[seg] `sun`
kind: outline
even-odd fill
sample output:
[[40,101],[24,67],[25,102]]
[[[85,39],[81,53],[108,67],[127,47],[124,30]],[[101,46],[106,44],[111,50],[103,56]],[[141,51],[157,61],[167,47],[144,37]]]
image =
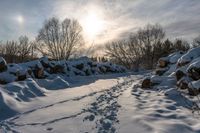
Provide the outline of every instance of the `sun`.
[[20,15],[16,17],[16,21],[20,24],[23,24],[24,22],[24,17],[21,15]]
[[82,21],[82,24],[83,30],[87,37],[89,37],[89,39],[95,39],[95,37],[101,33],[103,31],[104,27],[104,22],[102,18],[96,14],[94,13],[96,12],[91,12],[93,13],[90,13],[85,17],[84,18]]

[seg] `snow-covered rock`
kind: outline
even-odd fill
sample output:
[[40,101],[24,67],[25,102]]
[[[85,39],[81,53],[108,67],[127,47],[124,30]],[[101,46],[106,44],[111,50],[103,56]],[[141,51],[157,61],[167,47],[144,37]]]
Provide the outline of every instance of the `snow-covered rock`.
[[0,57],[0,72],[3,72],[7,70],[7,64],[3,57]]
[[200,94],[200,80],[196,81],[194,81],[190,82],[188,86],[188,90],[190,95],[196,95]]
[[[170,83],[175,85],[182,90],[188,90],[189,94],[192,95],[198,95],[199,93],[199,89],[200,71],[200,47],[197,47],[190,50],[186,53],[182,52],[183,51],[173,53],[166,57],[163,57],[159,59],[156,70],[155,69],[156,75],[157,76],[153,76],[148,80],[150,83],[151,87],[156,85],[158,86],[164,83],[168,80],[171,80],[172,82]],[[177,81],[173,83],[174,78]],[[171,77],[172,79],[169,78]]]
[[181,66],[183,66],[189,63],[193,60],[199,57],[200,57],[200,47],[196,47],[198,48],[194,48],[190,50],[185,54],[178,60],[178,64],[179,68]]

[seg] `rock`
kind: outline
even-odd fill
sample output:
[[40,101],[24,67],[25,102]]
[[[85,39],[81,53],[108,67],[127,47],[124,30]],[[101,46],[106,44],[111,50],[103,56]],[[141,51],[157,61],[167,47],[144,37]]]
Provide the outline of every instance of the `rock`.
[[40,61],[43,67],[45,68],[49,68],[50,67],[49,63],[44,62],[42,59],[41,61]]
[[191,68],[187,70],[188,74],[188,76],[192,78],[194,80],[199,80],[200,78],[200,68],[195,67],[191,67]]
[[186,75],[183,71],[179,70],[177,71],[176,71],[175,75],[176,77],[177,82],[178,81],[183,77]]
[[162,76],[168,69],[169,68],[157,68],[155,71],[156,75]]
[[0,80],[0,84],[7,84],[7,82],[5,80],[1,79]]
[[193,81],[188,84],[188,89],[189,95],[196,96],[199,94],[200,94],[200,80],[196,81]]
[[34,69],[32,70],[34,75],[35,75],[35,78],[40,78],[38,79],[44,78],[44,72],[43,68],[41,68],[36,65]]
[[26,79],[27,78],[26,74],[22,74],[24,75],[18,75],[17,79],[18,81],[22,81]]
[[82,63],[75,66],[75,67],[80,70],[83,70],[84,66],[84,64]]
[[187,61],[184,61],[186,62],[178,62],[177,67],[181,67],[186,65],[191,62]]
[[0,57],[0,72],[3,72],[7,70],[7,64],[3,57]]
[[194,96],[198,96],[196,95],[200,94],[200,91],[197,89],[189,88],[188,86],[188,91],[189,95]]
[[64,66],[60,65],[57,64],[57,65],[50,67],[50,73],[64,73]]
[[150,88],[151,86],[151,82],[150,78],[147,78],[143,80],[142,83],[141,88]]
[[29,75],[33,75],[31,74],[33,73],[31,69],[28,69],[27,72]]
[[103,66],[99,66],[99,69],[101,73],[106,73],[106,68]]
[[184,89],[188,89],[188,85],[189,81],[184,78],[180,79],[177,83],[177,87],[183,90]]
[[162,68],[166,67],[169,63],[168,61],[161,58],[158,60],[158,66]]
[[44,68],[49,68],[50,66],[48,57],[45,56],[39,59],[40,61],[40,62]]
[[88,69],[84,71],[87,77],[88,76],[92,74],[92,72]]

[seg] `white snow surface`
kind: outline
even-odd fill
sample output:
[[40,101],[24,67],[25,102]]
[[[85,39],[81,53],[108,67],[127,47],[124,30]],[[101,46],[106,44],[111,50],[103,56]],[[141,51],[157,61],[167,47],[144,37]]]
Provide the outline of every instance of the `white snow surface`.
[[196,47],[198,48],[194,48],[190,50],[185,54],[178,60],[178,63],[184,63],[189,62],[195,59],[196,57],[197,59],[200,55],[200,47]]
[[[193,115],[183,100],[181,95],[177,91],[173,85],[174,80],[173,77],[162,77],[162,79],[166,81],[153,89],[141,89],[138,84],[144,76],[150,75],[146,73],[124,73],[120,74],[96,75],[84,77],[85,76],[68,77],[61,75],[55,75],[46,79],[40,79],[34,80],[30,78],[24,81],[10,83],[6,85],[1,85],[0,94],[1,101],[0,104],[4,111],[0,113],[1,123],[0,132],[13,133],[96,133],[168,133],[200,133],[200,127],[199,118]],[[153,78],[158,81],[158,76]],[[7,119],[5,115],[9,115]],[[69,87],[66,90],[65,87]],[[190,101],[187,101],[190,105]]]

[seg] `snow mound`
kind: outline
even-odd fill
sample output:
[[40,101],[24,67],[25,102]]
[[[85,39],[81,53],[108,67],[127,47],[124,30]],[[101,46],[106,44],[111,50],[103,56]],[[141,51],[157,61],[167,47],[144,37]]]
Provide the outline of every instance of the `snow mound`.
[[37,80],[37,82],[39,85],[40,86],[46,88],[48,90],[55,90],[59,89],[68,88],[69,87],[69,83],[63,79],[59,76],[57,76],[53,79],[43,79]]
[[27,102],[28,101],[32,98],[40,96],[45,96],[45,94],[43,94],[47,91],[46,90],[38,85],[33,79],[29,78],[24,81],[9,83],[4,86],[3,89],[4,92],[13,97],[17,100],[19,101],[23,101]]
[[5,93],[1,90],[3,88],[0,88],[0,114],[1,114],[0,116],[0,120],[2,120],[10,117],[16,114],[17,112],[13,109],[11,107],[15,108],[13,107],[16,106],[15,101],[14,103],[11,97],[10,99],[10,96]]

